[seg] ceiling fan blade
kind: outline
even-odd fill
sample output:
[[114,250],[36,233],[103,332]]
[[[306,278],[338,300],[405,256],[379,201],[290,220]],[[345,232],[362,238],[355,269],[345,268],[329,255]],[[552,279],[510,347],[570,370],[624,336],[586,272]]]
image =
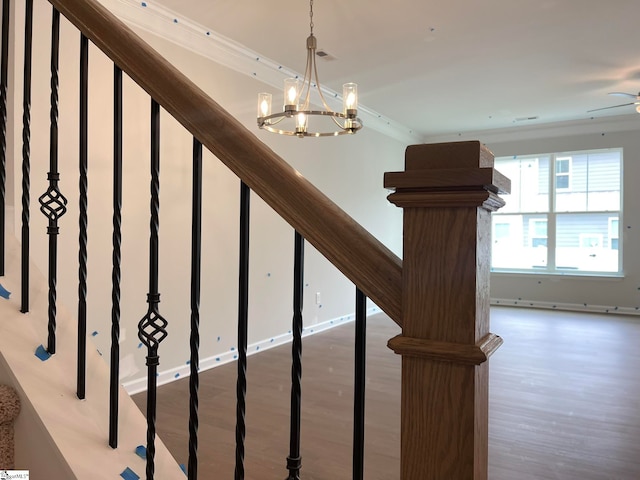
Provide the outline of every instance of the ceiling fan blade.
[[600,108],[587,111],[587,113],[589,113],[604,110],[609,109],[622,107],[626,106],[635,105],[638,103],[636,102],[632,102],[630,103],[629,103],[618,105],[607,107]]
[[628,97],[632,98],[637,99],[640,97],[640,95],[633,94],[621,92],[612,92],[607,94],[611,95]]

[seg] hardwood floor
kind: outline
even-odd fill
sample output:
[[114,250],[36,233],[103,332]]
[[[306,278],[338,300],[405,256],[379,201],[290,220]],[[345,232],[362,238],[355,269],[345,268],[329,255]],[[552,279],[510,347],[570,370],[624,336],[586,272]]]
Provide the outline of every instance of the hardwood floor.
[[[576,479],[585,480],[638,480],[640,474],[640,318],[505,308],[492,308],[492,331],[502,336],[506,342],[491,359],[489,471],[490,480]],[[308,480],[330,480],[351,478],[353,387],[353,323],[303,339],[302,479]],[[247,429],[245,464],[247,480],[285,479],[289,436],[290,346],[284,346],[248,358]],[[385,345],[400,329],[381,314],[368,320],[365,476],[368,480],[391,480],[399,478],[400,359]],[[232,479],[235,454],[235,398],[236,364],[229,364],[200,374],[199,478],[205,480]],[[188,382],[187,378],[159,388],[157,421],[158,433],[179,463],[188,463]],[[132,397],[144,412],[145,393]]]

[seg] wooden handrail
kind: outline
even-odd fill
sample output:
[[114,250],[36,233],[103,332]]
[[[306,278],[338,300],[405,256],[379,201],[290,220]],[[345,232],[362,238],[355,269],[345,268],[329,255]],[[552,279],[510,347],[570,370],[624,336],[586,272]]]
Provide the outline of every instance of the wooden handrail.
[[307,240],[397,323],[401,323],[401,297],[402,261],[254,135],[108,10],[94,0],[49,0],[59,11],[218,158]]

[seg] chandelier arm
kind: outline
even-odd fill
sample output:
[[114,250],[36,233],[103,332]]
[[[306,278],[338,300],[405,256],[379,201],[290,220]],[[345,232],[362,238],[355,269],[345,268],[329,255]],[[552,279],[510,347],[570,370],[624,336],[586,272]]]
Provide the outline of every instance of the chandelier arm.
[[312,63],[315,77],[315,81],[317,89],[323,105],[326,110],[330,112],[334,112],[333,111],[329,106],[326,101],[324,97],[318,75],[317,69],[317,65],[314,60]]
[[263,125],[268,124],[265,122],[269,121],[268,125],[276,125],[284,120],[288,116],[281,114],[275,114],[264,117],[259,117],[258,119],[258,123],[259,125]]
[[[305,94],[304,97],[304,101],[302,104],[302,110],[308,110],[310,105],[310,100],[311,86],[312,76],[314,68],[314,60],[315,48],[312,47],[315,43],[315,38],[312,33],[307,39],[307,54],[305,70],[302,87],[301,94]],[[306,89],[306,95],[305,92],[305,87]]]
[[332,120],[339,128],[343,129],[346,127],[338,121],[337,118],[332,116],[331,118]]

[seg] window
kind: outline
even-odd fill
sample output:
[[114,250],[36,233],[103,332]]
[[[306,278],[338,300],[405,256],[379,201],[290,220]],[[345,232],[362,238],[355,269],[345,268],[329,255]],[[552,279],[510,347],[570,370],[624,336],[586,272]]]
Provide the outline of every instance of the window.
[[529,221],[529,245],[532,247],[547,247],[547,218],[531,218]]
[[609,223],[609,248],[614,250],[618,250],[619,230],[619,221],[618,217],[611,217],[608,219]]
[[556,177],[556,189],[561,190],[568,190],[570,187],[570,179],[571,161],[571,157],[557,157],[555,160],[556,169],[555,167]]
[[507,205],[493,214],[492,271],[594,275],[615,275],[621,273],[619,223],[622,214],[621,193],[622,149],[607,149],[602,150],[526,156],[498,157],[495,162],[495,168],[512,180],[512,193],[504,196]]

